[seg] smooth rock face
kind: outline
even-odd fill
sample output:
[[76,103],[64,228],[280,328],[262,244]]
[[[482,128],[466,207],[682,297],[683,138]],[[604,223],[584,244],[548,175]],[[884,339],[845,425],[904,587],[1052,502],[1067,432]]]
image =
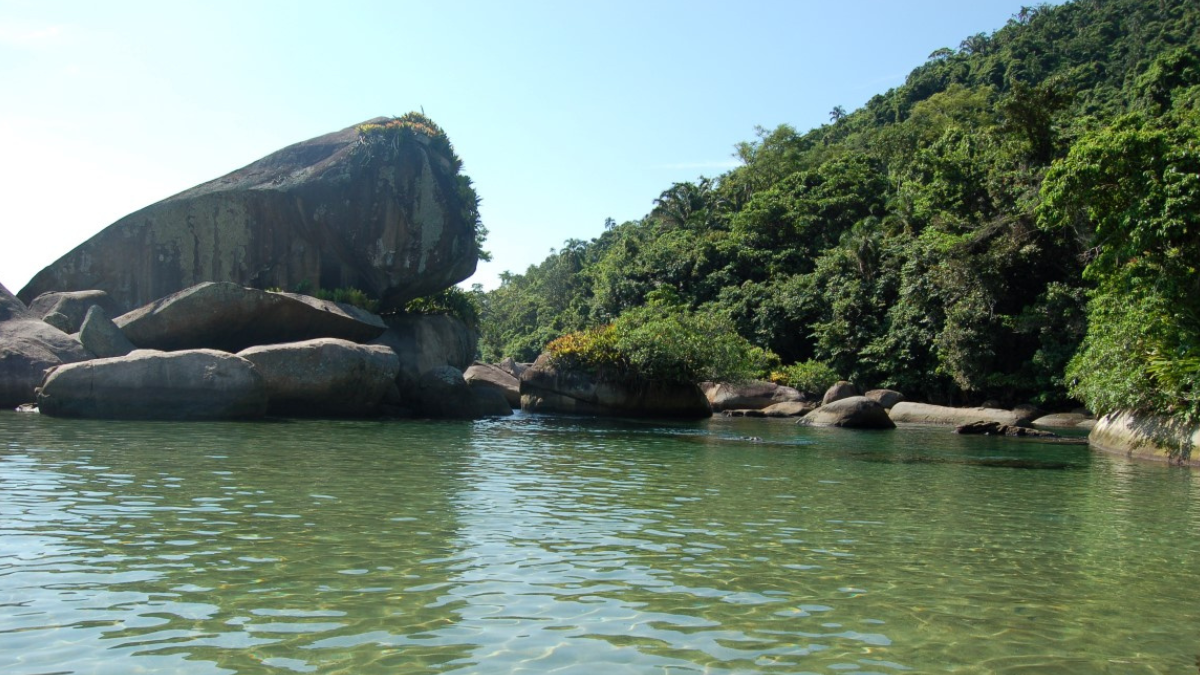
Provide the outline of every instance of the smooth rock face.
[[26,301],[48,291],[105,290],[121,307],[136,307],[205,281],[226,281],[250,287],[294,289],[308,284],[313,290],[355,287],[383,300],[383,310],[399,307],[409,299],[440,291],[472,275],[477,263],[473,223],[469,221],[452,159],[424,134],[400,144],[362,142],[357,126],[292,145],[236,171],[173,196],[120,219],[40,272],[18,295]]
[[30,313],[46,320],[49,315],[57,313],[62,315],[67,325],[60,326],[56,323],[51,324],[68,333],[79,332],[88,312],[92,306],[101,306],[109,317],[116,316],[124,312],[106,292],[99,290],[83,290],[76,291],[43,293],[32,300],[29,306]]
[[764,417],[801,417],[815,410],[818,406],[816,402],[799,401],[795,402],[784,402],[771,405],[761,410]]
[[380,404],[394,385],[400,359],[387,347],[376,345],[362,345],[340,339],[320,338],[299,342],[258,346],[241,351],[238,355],[254,364],[263,379],[269,401],[269,414],[295,416],[365,417],[378,414]]
[[881,404],[864,396],[851,396],[823,405],[804,417],[800,422],[814,426],[830,426],[859,429],[894,429],[895,425]]
[[1134,458],[1164,460],[1178,464],[1200,465],[1200,426],[1190,427],[1173,420],[1151,415],[1138,414],[1127,411],[1117,411],[1101,418],[1088,435],[1089,445],[1103,451]]
[[512,375],[519,380],[522,375],[532,364],[530,363],[521,363],[517,362],[511,357],[506,357],[497,364],[499,368]]
[[854,384],[847,381],[839,381],[828,389],[825,393],[822,399],[822,404],[827,405],[839,400],[860,395],[860,392]]
[[0,408],[11,408],[36,400],[35,390],[43,380],[47,368],[94,358],[77,340],[30,314],[23,304],[0,284]]
[[628,383],[600,381],[585,373],[560,368],[544,353],[521,377],[522,409],[529,412],[546,412],[610,416],[697,419],[711,417],[712,411],[707,398],[697,385],[647,381]]
[[389,315],[383,319],[388,330],[370,343],[388,346],[400,357],[400,370],[397,381],[402,393],[415,391],[419,380],[424,373],[441,366],[451,366],[460,372],[468,368],[474,361],[478,336],[455,317],[444,315]]
[[268,292],[224,282],[207,282],[176,293],[116,318],[114,322],[132,343],[143,349],[174,350],[206,348],[234,352],[253,346],[329,337],[367,343],[387,330],[381,318],[352,306],[297,294]]
[[804,395],[796,389],[763,381],[735,383],[703,383],[702,388],[714,412],[736,409],[762,409],[775,404],[785,402],[799,402],[804,400]]
[[889,412],[892,420],[898,423],[908,423],[957,426],[974,422],[996,422],[1013,426],[1030,426],[1031,420],[1008,410],[993,408],[958,408],[910,402],[900,402],[893,406]]
[[904,400],[903,394],[897,391],[888,389],[876,389],[865,392],[865,396],[880,403],[885,409],[889,409],[893,407]]
[[45,415],[80,418],[202,420],[259,418],[266,414],[267,396],[263,380],[250,362],[234,355],[212,350],[192,350],[173,352],[138,350],[127,356],[63,365],[54,370],[43,383],[37,401],[41,412]]
[[1032,422],[1033,426],[1060,428],[1090,428],[1094,426],[1096,422],[1095,418],[1088,414],[1080,413],[1055,413],[1039,417]]
[[464,378],[473,391],[479,391],[489,389],[499,392],[509,402],[510,410],[520,408],[520,380],[498,366],[476,362],[465,371]]
[[93,305],[89,310],[80,328],[78,338],[86,349],[99,358],[107,358],[124,356],[135,350],[136,346],[131,343],[109,317],[101,305]]

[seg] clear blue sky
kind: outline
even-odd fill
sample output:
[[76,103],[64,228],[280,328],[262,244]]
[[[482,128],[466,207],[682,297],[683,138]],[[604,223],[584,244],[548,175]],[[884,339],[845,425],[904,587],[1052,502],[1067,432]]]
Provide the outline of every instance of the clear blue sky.
[[836,104],[852,111],[894,85],[938,47],[954,47],[969,34],[994,31],[1020,9],[1021,0],[659,1],[354,1],[324,2],[237,0],[127,2],[0,0],[0,282],[16,293],[36,272],[123,215],[206,180],[225,174],[281,147],[375,117],[422,109],[447,131],[479,193],[494,260],[467,282],[494,288],[501,271],[522,272],[568,238],[593,239],[609,216],[620,221],[642,217],[671,183],[719,174],[735,165],[734,145],[754,138],[754,127],[790,124],[802,130],[822,125]]

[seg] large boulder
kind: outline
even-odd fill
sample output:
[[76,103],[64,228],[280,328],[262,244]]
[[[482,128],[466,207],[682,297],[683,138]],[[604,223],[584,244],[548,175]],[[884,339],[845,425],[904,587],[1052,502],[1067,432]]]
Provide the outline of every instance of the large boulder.
[[449,366],[461,372],[473,363],[476,351],[478,335],[457,318],[447,315],[396,314],[384,317],[387,330],[370,343],[388,346],[400,357],[400,370],[396,380],[402,392],[414,392],[422,375],[436,367]]
[[[30,313],[51,323],[65,332],[74,333],[79,331],[91,307],[100,306],[111,317],[121,314],[124,310],[103,290],[81,290],[79,291],[55,292],[43,293],[32,300],[29,306]],[[59,325],[54,318],[48,318],[55,314],[61,315],[65,325]]]
[[1032,425],[1039,427],[1064,428],[1073,428],[1090,429],[1094,427],[1097,421],[1092,415],[1080,412],[1066,412],[1064,413],[1055,413],[1044,415],[1033,420]]
[[474,395],[463,377],[463,372],[451,366],[443,365],[431,369],[423,373],[416,384],[415,407],[417,414],[423,417],[439,419],[476,419],[482,415]]
[[88,311],[78,334],[78,339],[88,351],[100,358],[109,358],[127,355],[136,349],[120,329],[114,324],[101,305],[93,305]]
[[464,378],[473,391],[491,390],[499,392],[508,402],[510,410],[520,408],[520,379],[496,365],[475,362],[464,373]]
[[387,329],[380,317],[352,306],[298,294],[263,291],[226,282],[206,282],[178,292],[116,318],[114,322],[132,343],[143,349],[176,350],[206,348],[234,352],[253,346],[329,337],[359,342],[367,342],[381,335]]
[[514,409],[507,398],[501,391],[495,389],[471,387],[470,391],[473,397],[476,414],[480,417],[499,417],[512,416]]
[[829,426],[859,429],[894,429],[895,425],[881,404],[864,396],[850,396],[821,406],[801,419],[802,424],[816,426]]
[[764,417],[801,417],[813,411],[818,407],[818,403],[809,401],[789,401],[774,404],[760,410]]
[[737,409],[762,409],[778,403],[789,402],[800,402],[805,400],[804,395],[796,389],[764,381],[751,381],[735,383],[703,383],[701,386],[714,412]]
[[104,290],[123,307],[137,307],[205,281],[225,281],[258,288],[311,289],[358,288],[382,301],[384,310],[402,307],[407,300],[437,292],[471,276],[477,265],[477,198],[458,171],[461,165],[442,131],[427,119],[389,120],[381,118],[289,146],[236,171],[173,196],[120,219],[37,274],[18,295],[27,302],[45,291]]
[[827,389],[822,398],[822,404],[827,405],[836,401],[852,397],[859,396],[861,393],[856,385],[848,381],[839,381]]
[[1088,435],[1089,445],[1099,450],[1132,458],[1158,460],[1176,464],[1200,465],[1200,455],[1196,450],[1200,445],[1200,425],[1188,425],[1178,420],[1149,414],[1126,411],[1117,411],[1104,416],[1097,422]]
[[863,395],[879,403],[886,409],[890,409],[904,400],[903,394],[897,391],[889,389],[874,389],[867,392]]
[[710,417],[712,413],[711,406],[699,386],[689,383],[675,383],[643,380],[615,381],[602,380],[585,372],[559,366],[548,354],[544,354],[521,376],[521,406],[524,411],[627,417],[698,419]]
[[889,412],[891,419],[898,423],[957,426],[978,422],[993,422],[1013,426],[1030,426],[1032,420],[1012,411],[996,408],[975,407],[969,408],[958,408],[911,402],[901,402],[894,405]]
[[7,408],[34,401],[36,397],[35,390],[42,381],[47,369],[64,364],[92,359],[93,355],[83,348],[79,341],[31,314],[23,304],[0,284],[0,407]]
[[378,345],[364,345],[333,338],[320,338],[298,342],[250,347],[237,355],[253,363],[262,377],[267,391],[270,414],[290,416],[361,417],[378,415],[381,404],[393,387],[399,367],[399,358],[390,348]]
[[235,355],[213,350],[192,350],[173,352],[138,350],[127,356],[67,364],[54,369],[43,382],[37,400],[41,412],[47,415],[65,417],[113,419],[160,419],[183,420],[247,419],[262,417],[266,413],[268,400],[263,380],[250,362]]

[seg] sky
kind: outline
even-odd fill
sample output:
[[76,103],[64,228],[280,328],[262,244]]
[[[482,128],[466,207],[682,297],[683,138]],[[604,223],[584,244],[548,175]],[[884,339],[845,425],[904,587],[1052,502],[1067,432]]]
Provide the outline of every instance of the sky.
[[243,166],[282,147],[374,118],[422,110],[446,131],[482,199],[481,213],[493,259],[463,284],[495,288],[503,271],[522,272],[569,239],[593,239],[609,217],[619,222],[643,217],[672,183],[721,174],[737,165],[735,145],[755,139],[755,128],[788,124],[802,131],[826,124],[835,105],[852,111],[895,85],[939,47],[956,47],[967,35],[999,29],[1019,10],[1022,0],[737,0],[379,1],[170,0],[132,1],[0,0],[0,283],[15,293],[37,272],[126,214]]

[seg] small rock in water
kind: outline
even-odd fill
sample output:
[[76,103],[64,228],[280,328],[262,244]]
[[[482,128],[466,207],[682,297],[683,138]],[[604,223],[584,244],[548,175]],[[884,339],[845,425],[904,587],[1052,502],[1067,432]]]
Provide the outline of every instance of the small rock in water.
[[27,413],[40,413],[37,405],[33,403],[26,403],[19,405],[15,408],[16,412]]

